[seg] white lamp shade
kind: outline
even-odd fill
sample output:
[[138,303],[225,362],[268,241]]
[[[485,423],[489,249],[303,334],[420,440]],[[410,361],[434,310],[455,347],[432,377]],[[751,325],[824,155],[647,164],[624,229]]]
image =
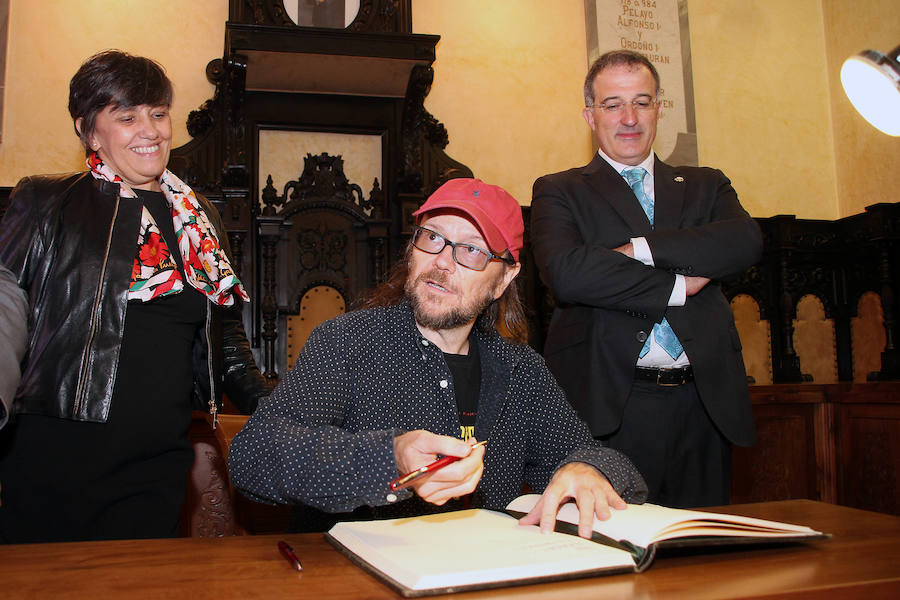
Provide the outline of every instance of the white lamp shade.
[[841,68],[841,81],[848,98],[859,113],[874,127],[891,136],[900,136],[900,82],[900,75],[892,64],[892,59],[879,52],[868,50],[846,60]]

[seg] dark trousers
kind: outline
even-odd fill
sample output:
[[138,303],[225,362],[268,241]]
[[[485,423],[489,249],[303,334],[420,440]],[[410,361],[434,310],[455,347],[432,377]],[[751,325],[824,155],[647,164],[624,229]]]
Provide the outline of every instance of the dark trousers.
[[602,438],[605,443],[627,455],[642,474],[649,488],[648,502],[671,507],[688,508],[729,504],[731,477],[731,447],[712,422],[703,406],[693,382],[678,386],[668,387],[646,382],[635,382],[625,408],[622,424],[616,432]]

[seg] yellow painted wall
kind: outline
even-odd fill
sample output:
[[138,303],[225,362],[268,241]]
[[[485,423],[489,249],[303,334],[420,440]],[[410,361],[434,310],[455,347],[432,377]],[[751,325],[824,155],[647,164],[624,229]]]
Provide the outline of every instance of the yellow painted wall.
[[[731,177],[745,207],[755,216],[795,214],[802,218],[833,219],[860,212],[875,201],[896,201],[898,138],[891,138],[871,128],[852,110],[839,86],[838,68],[846,56],[873,43],[886,52],[900,42],[900,16],[895,0],[875,0],[863,3],[846,0],[688,0],[700,164],[719,167]],[[591,157],[590,139],[581,116],[581,82],[586,68],[583,0],[453,0],[415,0],[413,22],[415,32],[440,34],[433,87],[425,105],[450,131],[449,155],[471,167],[478,176],[508,188],[524,204],[530,203],[530,186],[535,176],[586,163]],[[877,161],[873,180],[860,187],[866,163]],[[895,196],[872,201],[886,191]],[[859,190],[874,187],[870,194]]]
[[205,66],[212,59],[222,57],[228,0],[10,0],[6,73],[6,90],[0,151],[0,185],[14,185],[21,177],[32,174],[84,170],[84,152],[74,132],[67,108],[69,80],[86,58],[98,51],[115,48],[155,59],[164,66],[175,87],[175,101],[172,113],[174,131],[173,148],[190,141],[185,125],[188,113],[212,96],[214,87],[205,79]]
[[[832,219],[852,214],[877,201],[897,201],[896,170],[900,138],[890,138],[874,130],[853,112],[838,86],[838,68],[846,55],[869,46],[887,51],[900,42],[900,16],[895,0],[791,0],[689,0],[700,163],[720,167],[732,178],[746,208],[756,217],[788,213],[804,218]],[[587,66],[583,0],[414,0],[413,31],[439,34],[434,83],[425,107],[449,129],[448,155],[470,166],[479,177],[507,188],[523,204],[529,204],[533,179],[543,174],[587,163],[593,151],[589,132],[581,117],[581,84]],[[97,50],[114,47],[158,59],[166,68],[176,87],[174,146],[187,143],[186,116],[213,94],[204,74],[206,63],[222,54],[228,0],[11,0],[2,142],[0,146],[0,185],[12,185],[25,174],[82,169],[83,156],[66,109],[68,81],[81,62]]]
[[477,177],[507,189],[521,204],[530,204],[532,184],[541,175],[587,163],[592,151],[590,132],[581,115],[583,103],[582,85],[587,68],[586,38],[583,0],[414,0],[413,5],[413,31],[442,35],[437,47],[434,83],[424,106],[448,128],[450,143],[446,150],[451,157],[469,166]]
[[839,214],[843,216],[862,212],[866,206],[881,202],[900,202],[898,187],[900,183],[900,137],[891,137],[877,131],[855,111],[841,88],[839,73],[843,61],[849,56],[866,49],[888,52],[900,44],[900,4],[895,0],[867,0],[864,4],[849,0],[823,0],[827,61],[830,77],[828,90],[830,97],[835,146]]
[[794,213],[805,218],[834,219],[840,216],[836,191],[835,162],[821,6],[821,0],[760,1],[734,0],[689,0],[688,9],[690,22],[699,154],[700,163],[720,168],[731,178],[743,204],[755,217]]

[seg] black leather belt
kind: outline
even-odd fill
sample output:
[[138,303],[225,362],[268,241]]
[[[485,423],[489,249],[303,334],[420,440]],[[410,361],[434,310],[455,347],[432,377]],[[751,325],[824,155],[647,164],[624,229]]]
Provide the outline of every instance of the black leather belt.
[[691,366],[687,366],[682,368],[657,368],[635,367],[635,381],[649,381],[661,386],[678,386],[694,380],[694,376]]

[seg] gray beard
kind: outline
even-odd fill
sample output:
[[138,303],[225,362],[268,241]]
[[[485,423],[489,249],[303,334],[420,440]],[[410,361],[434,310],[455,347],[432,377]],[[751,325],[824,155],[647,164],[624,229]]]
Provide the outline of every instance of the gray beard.
[[422,273],[415,281],[407,281],[404,287],[405,295],[411,306],[417,323],[421,326],[433,330],[445,330],[457,328],[472,323],[490,306],[494,299],[489,290],[482,298],[478,299],[466,306],[458,307],[440,314],[430,314],[423,308],[421,300],[415,292],[415,288],[418,283],[426,279],[430,279],[442,284],[445,279],[435,272]]

